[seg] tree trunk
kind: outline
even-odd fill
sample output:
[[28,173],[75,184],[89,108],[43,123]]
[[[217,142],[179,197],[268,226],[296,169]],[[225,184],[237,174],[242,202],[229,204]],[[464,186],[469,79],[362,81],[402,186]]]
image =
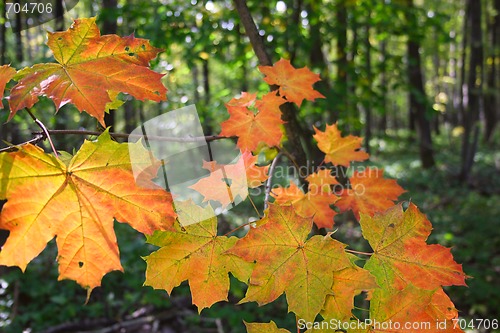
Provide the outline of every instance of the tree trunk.
[[55,7],[55,31],[63,31],[64,29],[64,0],[56,0]]
[[6,62],[6,36],[5,32],[6,28],[5,24],[6,20],[6,7],[5,5],[6,1],[4,0],[2,4],[2,18],[3,22],[0,27],[0,60],[2,65],[7,63]]
[[365,115],[365,137],[364,139],[365,149],[367,153],[370,153],[370,142],[372,135],[372,111],[371,107],[372,91],[372,83],[373,79],[372,75],[371,56],[370,31],[370,25],[369,23],[365,25],[365,36],[364,40],[366,57],[365,63],[366,67],[365,68],[367,80],[367,84],[368,94],[363,99]]
[[379,131],[382,136],[386,134],[388,118],[387,101],[387,90],[388,92],[387,86],[388,82],[387,81],[387,54],[386,50],[387,46],[387,42],[385,39],[380,42],[381,64],[380,63],[381,86],[381,101],[383,113],[382,114],[379,123]]
[[490,30],[490,48],[493,52],[490,56],[493,60],[488,70],[487,80],[488,92],[487,96],[485,96],[484,116],[485,128],[484,138],[486,142],[491,142],[495,127],[498,121],[497,114],[497,107],[499,107],[499,92],[500,88],[499,83],[500,82],[499,75],[500,73],[497,62],[500,61],[500,0],[494,0],[495,14]]
[[464,131],[462,146],[462,155],[461,153],[462,162],[461,171],[459,176],[460,180],[465,182],[469,180],[477,147],[479,132],[479,119],[480,111],[484,104],[482,88],[483,74],[483,52],[482,29],[481,25],[482,15],[481,1],[473,0],[468,0],[469,4],[468,7],[469,13],[468,17],[470,21],[470,44],[471,48],[469,62],[469,76],[467,81],[468,103],[463,125]]
[[[410,111],[414,116],[418,127],[419,144],[420,160],[424,169],[430,168],[435,165],[432,143],[430,122],[427,116],[429,105],[424,88],[423,78],[421,66],[421,59],[419,51],[420,47],[420,40],[419,36],[415,36],[409,28],[409,35],[407,48],[408,64],[408,72]],[[410,29],[417,29],[417,21],[414,12],[413,0],[407,0],[408,9],[407,18]]]
[[[104,19],[101,31],[102,34],[117,34],[117,21],[111,13],[117,9],[117,0],[102,0],[102,7],[103,15]],[[115,117],[115,111],[111,109],[109,113],[105,113],[104,119],[105,125],[114,129],[116,120]]]
[[308,13],[309,23],[310,48],[309,53],[309,59],[312,69],[319,70],[321,78],[321,81],[316,83],[316,89],[325,96],[325,99],[319,99],[317,102],[319,107],[328,112],[328,119],[321,119],[324,121],[336,122],[338,119],[338,114],[330,109],[336,104],[336,99],[332,90],[330,79],[330,74],[328,66],[328,62],[323,51],[323,39],[321,33],[321,29],[320,12],[323,4],[321,0],[315,1],[308,1],[306,8]]
[[336,109],[332,111],[337,113],[337,115],[331,115],[330,122],[335,118],[339,118],[339,114],[344,116],[348,114],[348,79],[347,72],[348,68],[347,47],[347,24],[348,26],[347,13],[346,0],[337,0],[336,9],[337,34],[336,53],[337,75],[335,87],[337,103],[336,104]]
[[[16,46],[16,59],[19,65],[24,59],[23,54],[23,50],[22,31],[23,26],[22,23],[22,19],[21,15],[22,11],[18,12],[20,13],[15,14],[16,26],[15,38]],[[21,3],[19,0],[15,0],[15,3]]]

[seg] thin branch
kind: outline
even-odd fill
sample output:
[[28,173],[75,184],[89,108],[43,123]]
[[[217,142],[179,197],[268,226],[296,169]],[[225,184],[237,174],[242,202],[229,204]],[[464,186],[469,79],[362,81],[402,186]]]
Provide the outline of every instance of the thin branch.
[[19,144],[11,145],[7,146],[9,147],[2,148],[0,149],[0,153],[5,152],[13,152],[18,150],[20,146],[22,146],[28,144],[36,144],[44,140],[45,138],[41,133],[37,133],[35,137],[25,142]]
[[265,190],[264,209],[265,211],[268,207],[270,194],[272,187],[272,181],[274,170],[280,157],[282,156],[282,152],[280,151],[274,159],[268,171],[269,177],[266,183]]
[[[126,139],[131,138],[137,138],[137,139],[145,137],[149,140],[161,141],[172,142],[197,142],[204,141],[209,142],[218,140],[223,139],[227,139],[228,137],[221,136],[215,135],[199,137],[189,137],[189,136],[181,138],[174,137],[152,136],[147,136],[135,134],[119,133],[109,132],[110,136],[117,138],[122,138]],[[98,131],[78,130],[48,130],[48,133],[52,135],[83,135],[98,136],[103,133]],[[40,134],[40,132],[34,132],[31,134]]]

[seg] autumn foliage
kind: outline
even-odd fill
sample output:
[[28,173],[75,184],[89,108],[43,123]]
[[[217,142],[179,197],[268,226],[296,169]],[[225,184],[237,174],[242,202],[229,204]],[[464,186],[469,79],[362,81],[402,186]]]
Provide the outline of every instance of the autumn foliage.
[[[217,200],[224,208],[231,204],[212,188],[218,184],[236,195],[261,186],[272,176],[271,159],[257,164],[259,152],[264,146],[286,152],[286,141],[280,107],[287,102],[300,107],[304,100],[312,101],[323,96],[312,86],[320,77],[306,68],[295,69],[287,60],[282,59],[273,66],[258,67],[274,90],[262,96],[247,91],[227,102],[228,119],[221,124],[221,137],[235,137],[248,178],[241,182],[230,164],[225,166],[225,178],[207,176],[191,187],[202,195],[206,205],[201,207],[189,202],[173,207],[171,194],[153,183],[157,170],[147,165],[139,166],[143,174],[139,182],[134,178],[129,153],[131,145],[149,162],[151,156],[141,143],[116,143],[106,129],[96,140],[86,141],[73,156],[68,153],[50,154],[31,144],[18,145],[13,152],[0,153],[0,199],[7,199],[0,216],[0,227],[11,232],[0,253],[0,264],[24,268],[45,249],[45,245],[56,236],[60,279],[73,279],[89,291],[100,285],[103,276],[113,270],[122,270],[113,224],[114,219],[126,223],[147,236],[147,242],[160,248],[145,258],[147,265],[145,285],[170,292],[184,281],[188,281],[193,301],[200,311],[228,298],[230,274],[248,285],[245,297],[239,303],[256,302],[260,305],[269,304],[285,293],[289,311],[300,320],[311,323],[332,320],[362,323],[353,313],[355,296],[365,292],[370,320],[402,324],[412,322],[446,322],[444,328],[433,327],[430,332],[462,332],[450,322],[459,314],[441,287],[465,284],[466,276],[447,248],[426,242],[433,226],[414,203],[394,203],[404,191],[395,180],[384,178],[382,170],[373,167],[351,172],[345,184],[332,172],[339,167],[351,167],[370,156],[361,149],[362,138],[350,135],[343,136],[337,124],[326,125],[324,130],[314,128],[316,144],[325,155],[321,166],[302,179],[291,180],[287,187],[266,186],[270,199],[262,218],[246,226],[247,232],[243,237],[219,234],[217,217],[183,227],[176,220],[177,215],[195,221]],[[18,71],[6,65],[0,67],[0,98],[10,80],[16,82],[7,94],[12,118],[20,110],[33,106],[41,95],[54,101],[56,110],[68,103],[74,104],[78,110],[87,112],[104,125],[104,112],[112,108],[120,92],[145,100],[166,100],[166,89],[160,81],[163,75],[150,70],[149,63],[159,51],[143,39],[111,35],[101,36],[94,19],[79,19],[65,32],[49,33],[48,44],[54,55],[56,63],[38,64]],[[359,220],[363,236],[374,252],[361,254],[335,239],[334,216],[349,211]],[[288,332],[271,323],[245,323],[248,332]],[[403,328],[390,330],[369,325],[348,332],[413,332],[418,330]],[[208,170],[219,167],[217,161],[205,161],[203,167]],[[311,235],[311,230],[326,229],[322,234]],[[309,332],[321,332],[325,330],[312,327]]]

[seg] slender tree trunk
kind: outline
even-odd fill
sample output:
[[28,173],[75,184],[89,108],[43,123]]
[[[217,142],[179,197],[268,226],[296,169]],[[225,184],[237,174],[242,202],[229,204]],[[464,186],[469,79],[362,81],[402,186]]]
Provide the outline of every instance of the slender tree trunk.
[[460,91],[459,89],[460,97],[460,105],[459,120],[462,125],[465,121],[466,107],[467,107],[465,99],[465,92],[467,88],[466,83],[466,74],[467,52],[469,40],[469,30],[470,24],[469,20],[470,12],[470,0],[465,0],[466,2],[463,28],[462,35],[463,36],[462,43],[461,58],[459,66],[460,66]]
[[[102,34],[117,34],[117,22],[113,15],[110,14],[117,9],[117,0],[102,0],[102,10],[106,15],[103,14],[104,18],[103,25],[101,31]],[[112,110],[108,113],[105,113],[104,120],[105,124],[110,127],[115,128],[116,121],[115,116],[116,111]]]
[[328,66],[328,62],[323,51],[323,39],[321,33],[321,29],[320,12],[323,4],[321,0],[316,1],[308,1],[307,5],[307,9],[309,21],[309,31],[310,41],[309,60],[312,68],[320,71],[321,80],[316,85],[316,89],[325,96],[325,99],[321,99],[317,101],[319,107],[325,110],[331,110],[327,113],[328,118],[322,121],[327,121],[336,122],[338,119],[338,113],[334,112],[330,109],[336,104],[336,99],[331,87],[330,74]]
[[381,101],[383,113],[382,114],[379,123],[379,130],[382,135],[386,135],[388,116],[387,118],[388,113],[387,106],[387,90],[388,92],[387,84],[388,86],[387,77],[387,54],[386,50],[387,46],[387,42],[385,39],[380,42],[381,64],[380,63],[381,86]]
[[56,0],[55,7],[55,31],[63,31],[64,29],[64,0]]
[[[437,32],[435,28],[433,32],[434,37],[433,39],[435,43],[433,46],[434,50],[433,59],[434,73],[433,84],[435,93],[441,93],[441,88],[440,79],[441,75],[440,73],[441,63],[439,51],[439,46]],[[440,113],[433,113],[435,114],[432,120],[432,126],[434,131],[436,135],[440,135],[440,119],[443,113],[439,112]]]
[[300,14],[302,10],[303,5],[301,0],[292,1],[293,5],[293,12],[289,19],[289,27],[286,31],[286,36],[288,48],[290,55],[290,62],[294,65],[298,49],[295,41],[297,40],[296,36],[300,35]]
[[499,76],[500,72],[498,66],[498,62],[500,62],[500,0],[494,0],[495,12],[492,22],[489,35],[492,53],[490,56],[493,60],[490,66],[489,64],[487,79],[488,93],[485,97],[484,117],[485,125],[485,129],[484,138],[486,142],[491,142],[493,135],[493,133],[498,121],[497,114],[497,107],[499,107],[499,100],[500,88],[499,84],[500,80]]
[[367,80],[368,98],[364,98],[365,123],[365,136],[364,140],[366,152],[370,153],[370,142],[372,135],[372,108],[371,110],[372,84],[373,79],[372,75],[371,56],[370,31],[370,25],[369,23],[365,25],[365,38],[364,40],[366,57],[365,64],[365,68]]
[[473,0],[469,0],[469,6],[470,34],[470,41],[471,49],[469,61],[469,74],[467,82],[468,102],[468,106],[463,125],[464,129],[462,148],[462,163],[460,175],[460,180],[465,182],[469,180],[477,147],[479,132],[479,119],[480,111],[484,104],[482,87],[483,75],[483,52],[482,29],[481,25],[482,19],[482,14],[481,1]]
[[210,75],[209,68],[209,64],[208,59],[204,59],[202,65],[202,74],[203,80],[204,94],[204,98],[205,106],[209,107],[208,106],[210,102],[210,84],[209,73]]
[[337,113],[336,117],[332,115],[331,120],[334,118],[339,118],[337,114],[348,115],[348,77],[347,73],[348,69],[347,46],[347,24],[348,26],[347,13],[346,0],[337,0],[336,7],[337,39],[336,50],[337,60],[336,58],[337,68],[337,75],[335,87],[337,103],[336,104],[336,110],[332,110]]
[[6,64],[6,34],[5,32],[6,28],[5,24],[6,20],[6,0],[2,1],[2,12],[1,16],[4,23],[0,25],[0,58],[1,64]]
[[[420,47],[420,38],[410,32],[408,40],[407,50],[408,56],[408,67],[409,95],[411,113],[415,116],[418,128],[420,160],[424,169],[430,168],[435,165],[432,143],[430,122],[427,117],[427,113],[429,106],[424,88],[423,78],[421,66],[421,59],[419,51]],[[407,18],[409,24],[412,29],[416,29],[417,23],[414,11],[413,0],[407,0],[408,10]]]
[[199,81],[199,71],[196,62],[192,62],[190,65],[193,83],[194,91],[193,95],[194,103],[196,104],[200,102],[200,94],[198,88],[200,84]]
[[[16,60],[20,63],[24,60],[23,53],[23,44],[24,46],[22,39],[22,29],[23,27],[21,13],[23,12],[20,12],[15,15],[16,24],[16,28],[17,30],[15,34],[16,48]],[[15,3],[19,3],[20,5],[20,0],[15,0]]]

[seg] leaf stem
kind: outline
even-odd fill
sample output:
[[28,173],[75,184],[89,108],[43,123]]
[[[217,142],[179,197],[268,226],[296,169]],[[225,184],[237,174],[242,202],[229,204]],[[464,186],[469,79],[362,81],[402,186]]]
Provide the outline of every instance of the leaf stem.
[[36,118],[29,108],[26,108],[26,110],[30,116],[34,121],[41,129],[45,138],[47,138],[50,144],[52,150],[57,158],[59,157],[59,156],[56,149],[55,148],[50,136],[49,132],[45,126],[41,121]]
[[363,252],[347,249],[345,249],[345,251],[350,253],[362,255],[371,256],[374,254],[372,253]]
[[272,182],[273,174],[279,159],[279,158],[284,154],[280,151],[277,155],[272,162],[268,172],[269,176],[268,180],[267,180],[265,188],[264,209],[265,211],[268,207],[269,201],[271,189],[272,189]]
[[222,236],[226,236],[230,234],[235,232],[240,229],[251,224],[251,223],[255,223],[255,221],[251,222],[248,222],[241,225],[236,228],[229,231]]
[[248,195],[248,198],[252,205],[255,211],[259,217],[260,218],[264,217],[260,214],[260,213],[255,204],[250,195]]

